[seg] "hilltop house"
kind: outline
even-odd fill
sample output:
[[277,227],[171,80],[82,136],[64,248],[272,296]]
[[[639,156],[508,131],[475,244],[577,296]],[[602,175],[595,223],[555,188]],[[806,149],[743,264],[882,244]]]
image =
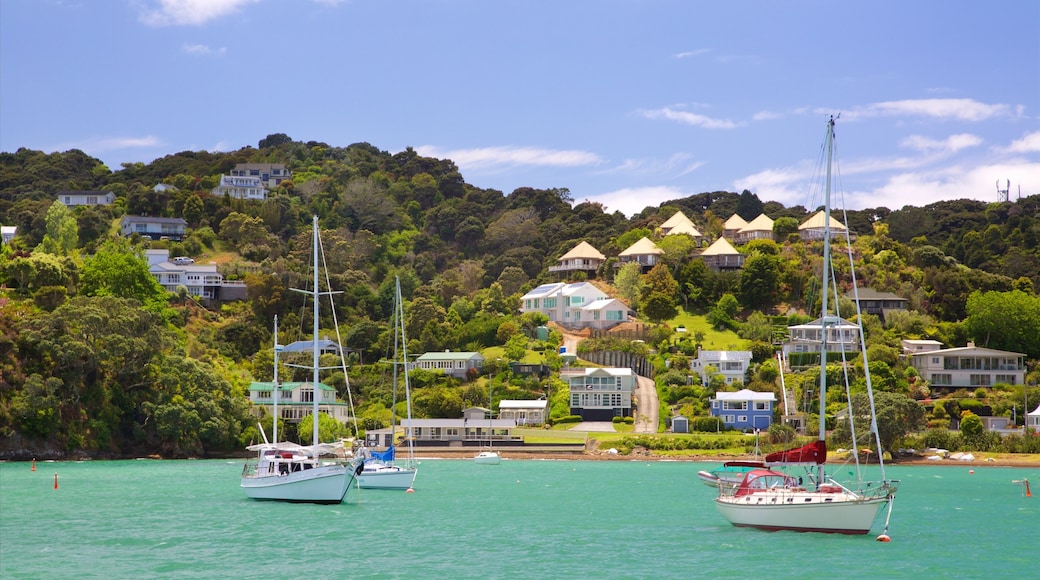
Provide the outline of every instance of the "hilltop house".
[[570,394],[570,414],[581,416],[585,421],[609,421],[616,417],[625,417],[632,416],[632,395],[636,382],[636,376],[630,368],[580,368],[560,370],[560,378],[568,385]]
[[659,247],[646,237],[642,238],[618,254],[619,262],[619,266],[632,262],[640,263],[643,273],[655,266],[664,252]]
[[605,261],[606,257],[588,242],[582,241],[558,259],[558,265],[548,267],[549,273],[560,272],[568,273],[575,271],[580,271],[585,272],[587,276],[594,277],[599,268]]
[[739,233],[743,228],[747,227],[748,223],[747,221],[737,214],[733,214],[724,224],[724,228],[723,237],[724,237],[730,240],[736,240]]
[[557,283],[544,284],[533,289],[521,297],[521,312],[542,312],[550,320],[568,328],[609,328],[628,320],[631,315],[631,309],[621,301],[610,297],[589,282]]
[[120,223],[121,236],[128,237],[135,233],[152,240],[165,240],[182,241],[186,232],[187,222],[181,218],[172,218],[137,216],[128,215],[123,217]]
[[17,226],[0,226],[0,243],[9,244],[13,239],[16,235],[17,231]]
[[733,270],[742,268],[746,257],[737,250],[724,238],[720,237],[699,255],[707,267],[716,271],[729,270]]
[[111,205],[116,200],[116,194],[111,191],[59,191],[56,198],[68,207],[84,205]]
[[[278,414],[280,418],[288,422],[297,423],[305,417],[312,414],[315,391],[312,382],[285,382],[280,385],[277,392]],[[319,412],[327,413],[338,421],[345,424],[351,419],[349,404],[336,400],[336,390],[332,387],[318,382]],[[271,382],[252,382],[249,388],[249,396],[255,415],[260,416],[262,411],[269,415],[273,415],[274,409],[275,383]]]
[[776,398],[773,392],[757,392],[745,389],[735,392],[719,392],[709,399],[711,416],[721,418],[724,425],[731,428],[745,431],[758,430],[767,430],[772,423],[773,409]]
[[755,239],[773,239],[773,227],[774,221],[763,213],[750,222],[745,226],[739,229],[736,234],[734,240],[737,243],[746,243]]
[[1018,385],[1025,384],[1025,354],[978,347],[973,342],[969,342],[966,347],[919,352],[910,354],[910,362],[923,378],[929,381],[932,387],[988,387],[998,384]]
[[193,260],[180,258],[169,259],[169,249],[147,249],[145,253],[149,264],[149,271],[168,292],[176,293],[179,286],[185,286],[191,296],[201,297],[204,304],[208,307],[227,301],[243,300],[247,298],[245,281],[227,280],[219,273],[215,264],[195,264]]
[[238,163],[230,173],[231,177],[253,177],[259,179],[260,185],[266,189],[275,188],[284,181],[291,179],[291,171],[286,168],[284,164],[280,163]]
[[916,339],[902,339],[901,343],[903,354],[908,356],[916,353],[936,351],[941,349],[942,343],[936,340]]
[[689,236],[699,243],[702,239],[702,235],[689,218],[683,212],[679,211],[659,226],[660,231],[664,235],[672,235],[685,234]]
[[[821,352],[823,334],[822,329],[823,325],[821,317],[807,324],[788,326],[789,340],[782,348],[786,359],[789,353],[815,352]],[[826,320],[827,331],[826,336],[827,352],[851,352],[860,350],[859,342],[860,332],[859,326],[847,320],[832,316],[828,316]]]
[[[807,219],[799,225],[799,235],[804,240],[823,240],[825,233],[825,212],[821,210]],[[832,238],[837,237],[844,237],[846,234],[846,227],[832,215],[830,217],[830,234]]]
[[263,185],[259,177],[245,176],[231,176],[221,174],[219,184],[211,190],[212,195],[217,196],[227,196],[238,199],[264,201],[267,197],[267,191]]
[[467,380],[469,371],[473,369],[478,373],[482,371],[485,359],[479,352],[455,352],[446,350],[442,352],[438,351],[424,353],[416,359],[413,368],[434,371],[439,370],[445,374],[461,380]]
[[[862,313],[877,315],[883,322],[887,313],[898,310],[906,311],[909,300],[890,292],[880,292],[870,288],[860,288],[857,292]],[[853,297],[850,293],[849,298]]]

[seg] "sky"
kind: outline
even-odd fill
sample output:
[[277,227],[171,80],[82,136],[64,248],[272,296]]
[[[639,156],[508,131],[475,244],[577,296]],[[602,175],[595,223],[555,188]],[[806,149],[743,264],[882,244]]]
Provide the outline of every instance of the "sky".
[[704,192],[750,190],[762,200],[809,207],[828,117],[836,114],[838,203],[850,209],[920,207],[941,200],[967,198],[988,201],[1040,194],[1040,3],[1036,0],[880,0],[849,2],[803,0],[172,0],[3,0],[0,4],[0,151],[80,149],[118,171],[124,163],[145,162],[185,150],[234,151],[276,133],[340,147],[363,141],[392,154],[411,147],[423,155],[454,160],[467,183],[508,193],[519,187],[567,188],[575,203],[593,201],[629,216],[659,204]]

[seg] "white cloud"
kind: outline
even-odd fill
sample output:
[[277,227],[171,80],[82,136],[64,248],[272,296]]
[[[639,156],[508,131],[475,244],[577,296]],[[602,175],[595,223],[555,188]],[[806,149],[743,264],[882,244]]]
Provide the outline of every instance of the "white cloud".
[[686,197],[690,194],[672,187],[662,186],[651,186],[649,187],[626,188],[588,197],[587,201],[597,202],[603,205],[607,213],[619,211],[628,217],[640,212],[649,207],[656,207],[667,201]]
[[709,53],[712,49],[704,48],[687,51],[680,52],[674,55],[674,58],[681,59],[699,56]]
[[664,160],[654,159],[627,159],[619,165],[601,172],[605,174],[623,174],[644,176],[648,175],[655,176],[667,175],[673,177],[679,177],[691,173],[705,164],[701,161],[693,161],[690,155],[685,153],[677,153]]
[[1020,139],[1013,141],[1006,151],[1013,153],[1035,153],[1040,152],[1040,131],[1029,133],[1025,135]]
[[880,102],[842,112],[843,118],[854,119],[888,116],[917,116],[944,119],[952,119],[971,122],[978,122],[997,117],[1012,117],[1012,108],[1005,104],[986,104],[970,99],[916,99]]
[[434,146],[427,145],[415,148],[420,155],[444,159],[451,159],[462,169],[478,171],[498,168],[522,166],[571,167],[597,165],[602,163],[602,159],[594,153],[578,150],[558,150],[529,147],[516,147],[508,146],[450,150],[442,150]]
[[761,111],[755,114],[751,117],[755,121],[763,121],[774,120],[782,118],[783,116],[782,114],[769,111]]
[[147,25],[152,26],[201,25],[212,20],[235,13],[243,6],[257,2],[260,0],[157,0],[157,4],[149,1],[141,11],[140,20]]
[[640,110],[639,113],[646,118],[655,120],[660,119],[679,122],[684,124],[711,129],[731,129],[742,125],[727,119],[716,119],[706,116],[686,111],[678,110],[668,107],[651,110]]
[[184,44],[182,47],[183,52],[193,56],[222,56],[227,52],[225,47],[214,49],[206,45],[198,44]]
[[63,143],[47,149],[58,151],[63,151],[71,149],[79,149],[92,155],[118,150],[141,148],[153,148],[162,145],[162,141],[153,135],[143,137],[110,137],[92,138],[83,140]]
[[982,139],[976,135],[968,134],[957,134],[949,137],[944,140],[937,140],[917,135],[912,135],[903,139],[899,145],[924,152],[955,152],[966,148],[979,146],[982,142]]

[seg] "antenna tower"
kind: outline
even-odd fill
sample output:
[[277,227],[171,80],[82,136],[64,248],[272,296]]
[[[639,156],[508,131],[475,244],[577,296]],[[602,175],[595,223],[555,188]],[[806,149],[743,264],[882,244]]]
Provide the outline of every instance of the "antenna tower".
[[996,186],[998,194],[999,202],[1005,202],[1009,201],[1009,197],[1010,181],[1006,179],[1006,185],[1002,190],[1000,184],[999,178],[996,182]]

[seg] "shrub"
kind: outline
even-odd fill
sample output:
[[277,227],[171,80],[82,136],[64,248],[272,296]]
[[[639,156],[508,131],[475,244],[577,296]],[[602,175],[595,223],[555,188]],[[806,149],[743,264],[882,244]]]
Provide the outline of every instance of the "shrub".
[[690,420],[689,427],[691,431],[704,432],[718,432],[727,430],[723,423],[719,417],[695,417]]

